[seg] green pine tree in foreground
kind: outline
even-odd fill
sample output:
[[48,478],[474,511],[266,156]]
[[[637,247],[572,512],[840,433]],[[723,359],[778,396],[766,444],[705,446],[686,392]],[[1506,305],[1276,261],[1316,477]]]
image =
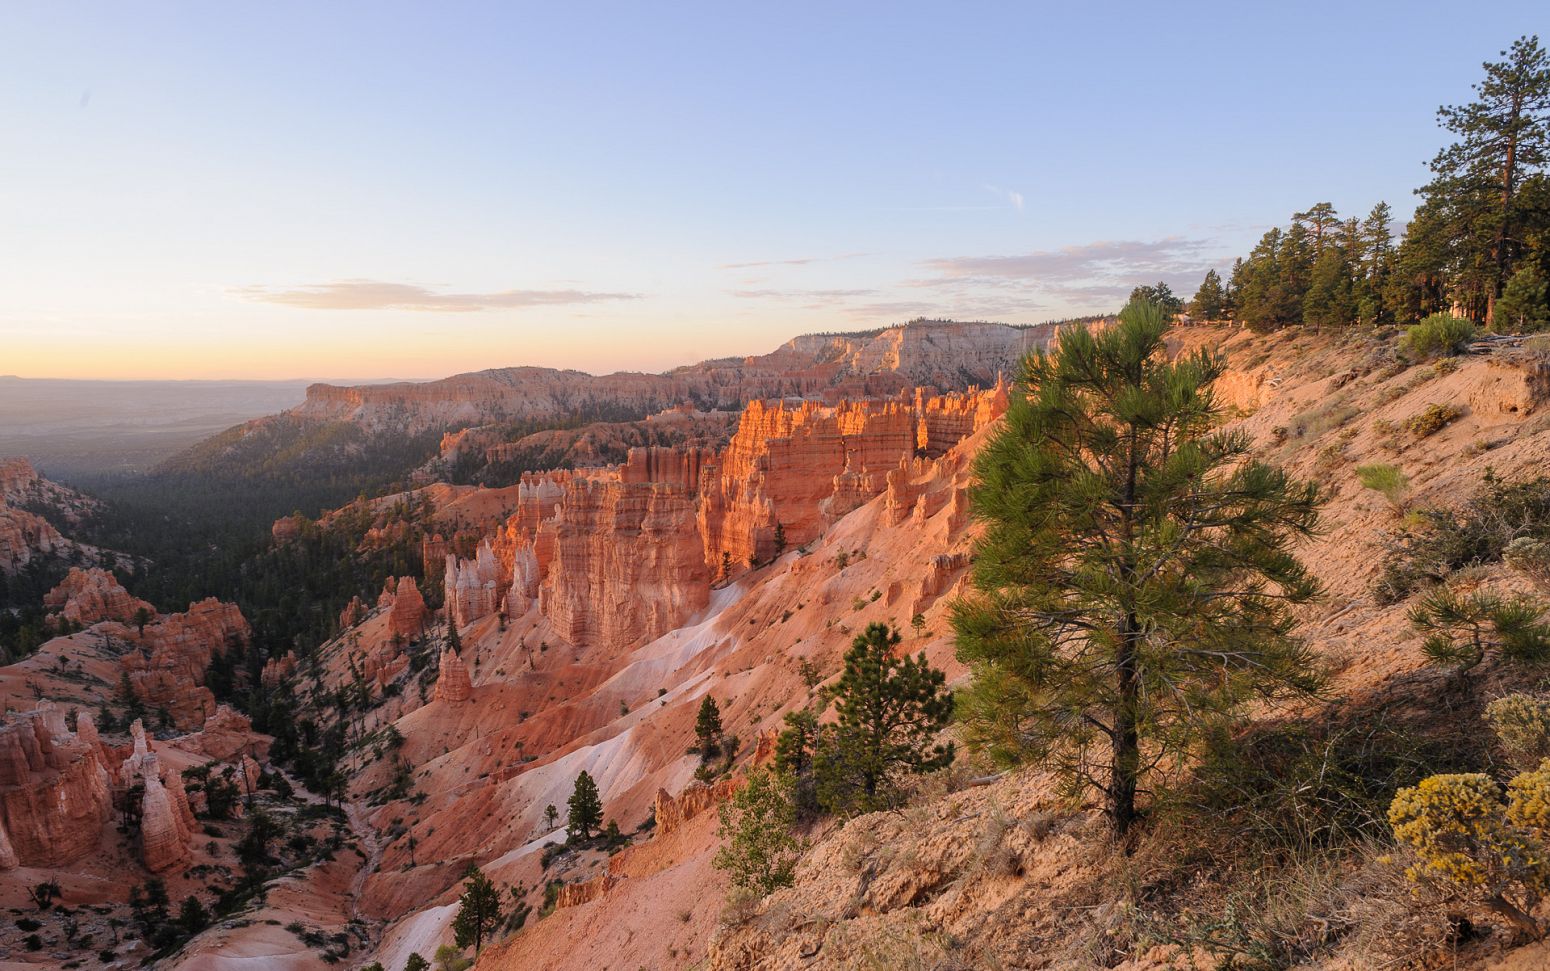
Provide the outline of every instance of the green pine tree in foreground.
[[1314,692],[1319,682],[1311,655],[1296,637],[1290,608],[1316,598],[1318,585],[1288,547],[1315,530],[1320,499],[1317,489],[1250,458],[1247,435],[1219,431],[1221,416],[1210,389],[1226,367],[1221,356],[1203,351],[1168,360],[1164,342],[1168,314],[1156,304],[1132,300],[1111,330],[1065,330],[1055,351],[1030,354],[1003,426],[977,459],[974,513],[986,526],[972,575],[977,594],[954,605],[959,657],[975,669],[975,683],[961,700],[968,740],[1004,761],[1034,760],[1060,769],[1077,791],[1090,788],[1101,794],[1115,832],[1123,837],[1138,818],[1138,801],[1161,768],[1169,768],[1252,699]]

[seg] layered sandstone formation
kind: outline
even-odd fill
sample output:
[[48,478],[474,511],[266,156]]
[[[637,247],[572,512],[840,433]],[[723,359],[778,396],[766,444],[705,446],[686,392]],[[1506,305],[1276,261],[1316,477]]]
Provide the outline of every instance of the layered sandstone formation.
[[357,594],[341,611],[338,618],[338,626],[341,631],[358,625],[369,614],[369,609],[364,601]]
[[33,510],[46,507],[50,515],[68,527],[77,525],[97,504],[74,491],[43,478],[26,458],[0,459],[0,573],[11,574],[25,567],[36,558],[78,552],[89,558],[95,558],[99,552],[95,548],[75,543],[66,537],[47,519]]
[[456,651],[449,647],[443,650],[439,661],[438,675],[433,698],[438,701],[456,704],[467,700],[472,694],[471,680],[466,665]]
[[191,844],[196,822],[179,773],[171,767],[162,765],[157,755],[150,750],[142,725],[138,720],[131,727],[133,751],[119,768],[119,783],[127,796],[134,786],[140,786],[140,846],[143,864],[154,873],[164,872],[188,863],[191,855]]
[[[473,558],[446,553],[443,580],[449,619],[462,628],[497,611],[515,619],[536,605],[558,635],[573,644],[626,647],[664,634],[708,606],[712,585],[772,559],[780,549],[806,545],[836,521],[880,494],[888,493],[892,522],[930,518],[952,499],[948,492],[924,490],[917,482],[947,458],[927,459],[989,424],[1006,409],[1008,388],[1000,382],[992,389],[945,396],[918,394],[833,405],[754,401],[744,410],[737,433],[720,454],[698,448],[633,448],[624,463],[611,468],[524,475],[516,487],[516,508],[493,537],[480,538]],[[446,543],[439,535],[428,540],[427,552]]]
[[500,589],[502,571],[488,539],[480,541],[474,558],[462,559],[451,553],[446,555],[444,577],[444,598],[449,622],[465,626],[496,611],[502,596]]
[[507,469],[557,469],[601,467],[625,462],[630,449],[647,447],[706,448],[716,450],[724,447],[736,427],[738,416],[735,410],[699,411],[689,405],[649,415],[643,420],[623,422],[596,422],[576,428],[542,430],[513,440],[507,424],[477,426],[447,433],[442,439],[439,466],[434,463],[422,471],[430,476],[451,468],[484,470],[482,477],[499,479],[511,474]]
[[389,576],[378,605],[389,608],[389,631],[393,637],[408,640],[418,638],[423,631],[428,613],[427,607],[414,578],[407,575],[396,580]]
[[83,569],[73,566],[62,582],[45,595],[44,604],[66,621],[84,626],[110,620],[125,624],[134,624],[140,617],[155,618],[156,612],[149,603],[132,597],[110,572],[99,568]]
[[139,648],[125,654],[120,662],[137,697],[150,708],[167,710],[178,729],[196,730],[216,711],[215,698],[203,682],[213,654],[248,644],[252,631],[236,605],[209,598],[191,605],[187,612],[164,616],[135,638]]
[[266,660],[260,675],[261,683],[268,687],[274,687],[286,678],[294,674],[297,667],[297,660],[293,651],[287,651],[286,655],[276,658],[272,657]]
[[227,762],[256,756],[259,760],[267,759],[271,741],[269,737],[255,732],[249,717],[225,704],[220,704],[199,731],[179,738],[176,743],[181,750],[199,753],[219,762]]
[[15,573],[28,565],[34,558],[68,550],[71,546],[56,529],[42,517],[24,510],[12,508],[0,500],[0,572]]
[[798,337],[763,356],[708,361],[662,374],[620,373],[602,376],[532,367],[496,369],[429,382],[345,387],[321,384],[309,387],[306,401],[287,415],[314,420],[349,420],[369,429],[417,430],[466,427],[516,420],[549,419],[588,413],[636,418],[689,403],[704,410],[737,408],[749,399],[792,396],[838,399],[894,395],[920,385],[946,391],[974,384],[989,386],[999,372],[1010,371],[1024,353],[1049,342],[1053,327],[1018,328],[1000,324],[918,321],[876,332]]
[[895,494],[901,520],[905,510],[913,510],[915,497],[901,495],[902,484],[919,473],[920,466],[911,464],[917,455],[939,455],[1002,415],[1008,404],[1008,387],[999,379],[993,390],[932,397],[917,390],[912,401],[857,402],[826,408],[807,402],[793,408],[753,401],[746,409],[737,434],[714,466],[706,470],[698,516],[708,563],[728,565],[767,561],[777,553],[777,525],[788,546],[806,545],[831,523],[888,489]]
[[561,635],[574,644],[630,644],[664,633],[707,604],[711,576],[693,526],[698,484],[707,454],[699,450],[653,449],[632,449],[627,463],[608,476],[573,478],[552,524],[554,551],[548,581],[540,590],[540,608]]
[[30,712],[8,714],[0,728],[0,868],[15,866],[57,867],[77,859],[96,848],[104,825],[111,813],[110,778],[89,717],[78,721],[78,733],[68,730],[63,712],[46,700]]

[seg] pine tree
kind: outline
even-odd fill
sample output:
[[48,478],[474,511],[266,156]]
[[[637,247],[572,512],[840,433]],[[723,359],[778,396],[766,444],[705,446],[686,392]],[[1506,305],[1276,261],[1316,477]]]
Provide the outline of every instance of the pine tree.
[[1309,210],[1292,215],[1294,224],[1303,226],[1311,238],[1312,259],[1316,259],[1324,253],[1327,243],[1332,241],[1333,231],[1339,222],[1338,214],[1332,204],[1327,202],[1315,203]]
[[1302,315],[1304,323],[1316,328],[1345,326],[1353,322],[1356,315],[1356,307],[1352,284],[1352,271],[1344,248],[1339,245],[1327,245],[1312,267],[1308,288],[1303,300]]
[[1247,435],[1220,431],[1221,413],[1210,389],[1226,368],[1221,356],[1203,350],[1169,362],[1164,341],[1167,318],[1158,306],[1132,302],[1111,330],[1066,330],[1056,351],[1031,354],[1002,427],[978,457],[972,509],[986,526],[971,577],[978,594],[953,605],[959,658],[973,666],[975,682],[963,700],[968,739],[1001,761],[1033,760],[1057,768],[1078,789],[1096,789],[1118,834],[1124,835],[1138,818],[1137,797],[1159,760],[1183,758],[1252,698],[1311,692],[1318,685],[1311,654],[1293,635],[1292,607],[1315,598],[1318,584],[1288,550],[1291,541],[1311,534],[1317,522],[1318,490],[1252,459]]
[[724,731],[720,717],[719,709],[713,698],[707,694],[703,699],[697,713],[695,730],[697,741],[696,751],[701,755],[702,761],[708,761],[720,754]]
[[452,924],[457,946],[462,949],[472,945],[477,955],[482,947],[483,940],[495,931],[501,920],[500,894],[493,884],[478,868],[474,866],[467,875],[463,892],[460,897],[460,906]]
[[454,609],[450,604],[448,608],[447,631],[447,645],[457,654],[461,655],[462,644],[454,614]]
[[[1247,259],[1236,265],[1232,279],[1232,288],[1236,296],[1238,316],[1251,328],[1262,333],[1299,323],[1301,319],[1302,290],[1296,286],[1296,273],[1283,264],[1293,254],[1288,241],[1288,234],[1276,227],[1264,234]],[[1298,254],[1306,247],[1299,243],[1296,248]]]
[[558,812],[555,806],[551,804],[546,806],[543,813],[545,821],[546,830],[554,830],[558,819]]
[[591,838],[602,822],[603,810],[596,783],[584,769],[576,779],[572,793],[568,801],[568,813],[567,842],[583,842]]
[[786,713],[783,720],[785,726],[778,736],[773,761],[776,770],[789,784],[791,798],[798,820],[805,822],[818,816],[822,808],[818,800],[814,768],[823,733],[818,721],[821,711],[812,707]]
[[209,914],[197,896],[189,895],[184,900],[179,913],[178,922],[186,933],[190,935],[197,934],[209,925]]
[[834,689],[837,722],[818,748],[817,769],[820,802],[831,811],[872,811],[893,804],[898,776],[902,773],[923,773],[946,768],[955,756],[952,744],[935,743],[936,736],[948,725],[953,709],[953,694],[944,688],[945,675],[927,664],[923,653],[917,657],[894,658],[892,651],[902,642],[898,631],[875,621],[854,639],[844,661],[844,670]]
[[1183,301],[1174,295],[1169,285],[1165,282],[1160,281],[1155,286],[1149,285],[1143,285],[1135,287],[1131,294],[1130,300],[1142,299],[1156,303],[1163,307],[1170,316],[1178,313],[1183,310]]
[[408,957],[404,967],[404,971],[428,971],[430,965],[428,961],[417,952],[412,952]]
[[1311,279],[1313,265],[1317,255],[1309,230],[1303,222],[1295,221],[1287,228],[1277,260],[1277,284],[1274,294],[1275,318],[1284,326],[1302,323],[1303,304]]
[[1535,262],[1525,261],[1509,281],[1495,307],[1494,327],[1497,331],[1522,333],[1542,330],[1550,326],[1550,288]]
[[1438,237],[1430,241],[1453,280],[1456,294],[1476,320],[1492,320],[1495,304],[1521,256],[1528,221],[1545,218],[1526,209],[1522,195],[1526,177],[1542,169],[1550,158],[1550,61],[1536,37],[1521,37],[1502,53],[1503,61],[1484,64],[1485,80],[1475,85],[1476,100],[1467,104],[1439,108],[1438,124],[1458,138],[1430,162],[1435,179],[1420,191],[1429,220],[1418,220],[1419,226]]
[[1192,317],[1204,321],[1222,320],[1226,297],[1220,276],[1215,269],[1209,269],[1206,274],[1190,305],[1189,311]]

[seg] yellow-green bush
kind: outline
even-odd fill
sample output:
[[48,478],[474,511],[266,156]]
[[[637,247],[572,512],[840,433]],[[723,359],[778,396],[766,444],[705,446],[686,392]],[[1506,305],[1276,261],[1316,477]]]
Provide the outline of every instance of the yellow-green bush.
[[1504,802],[1498,784],[1482,773],[1435,775],[1397,793],[1387,814],[1397,840],[1412,850],[1416,861],[1405,872],[1411,881],[1433,887],[1455,902],[1473,903],[1507,920],[1520,930],[1539,937],[1541,930],[1531,913],[1550,888],[1550,857],[1543,840],[1550,817],[1550,766],[1550,762],[1537,770],[1517,776],[1509,786],[1509,799]]
[[1550,758],[1550,700],[1520,693],[1514,693],[1495,700],[1486,706],[1484,717],[1512,763],[1520,768],[1531,768]]
[[1511,824],[1542,834],[1550,830],[1550,760],[1540,764],[1538,769],[1520,774],[1509,783],[1508,796],[1507,819]]
[[1503,552],[1503,559],[1509,567],[1527,577],[1539,587],[1550,590],[1550,541],[1522,536],[1509,543]]
[[1431,404],[1420,413],[1409,418],[1405,423],[1405,428],[1418,438],[1424,438],[1436,433],[1463,416],[1463,411],[1453,404]]
[[1364,488],[1380,493],[1396,512],[1403,512],[1406,504],[1406,497],[1409,487],[1409,481],[1404,472],[1394,465],[1382,463],[1372,463],[1358,466],[1355,471],[1358,479]]

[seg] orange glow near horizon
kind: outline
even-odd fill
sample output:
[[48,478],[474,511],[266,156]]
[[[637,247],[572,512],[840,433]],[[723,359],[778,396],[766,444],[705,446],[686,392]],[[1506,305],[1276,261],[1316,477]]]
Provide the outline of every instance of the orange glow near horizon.
[[472,327],[467,315],[453,314],[425,326],[416,321],[375,320],[345,327],[326,320],[309,330],[290,321],[271,320],[218,332],[204,328],[180,327],[150,335],[123,326],[62,333],[40,326],[10,331],[0,350],[0,375],[40,379],[122,380],[430,380],[460,373],[502,367],[535,366],[603,373],[618,371],[658,372],[711,357],[766,353],[796,334],[797,328],[774,320],[747,324],[734,330],[697,325],[600,323],[558,319],[541,324],[489,320]]

